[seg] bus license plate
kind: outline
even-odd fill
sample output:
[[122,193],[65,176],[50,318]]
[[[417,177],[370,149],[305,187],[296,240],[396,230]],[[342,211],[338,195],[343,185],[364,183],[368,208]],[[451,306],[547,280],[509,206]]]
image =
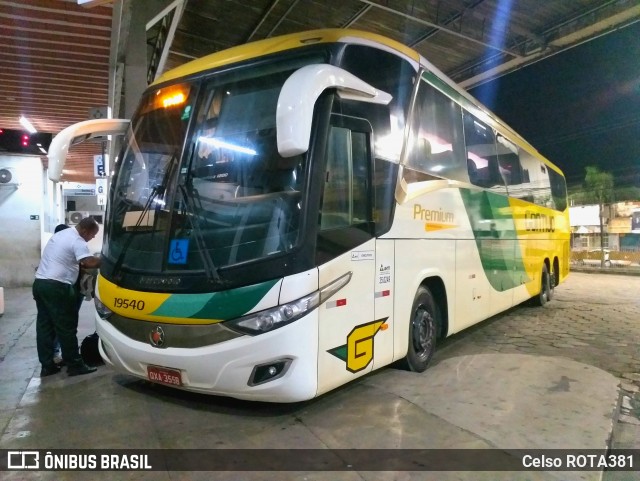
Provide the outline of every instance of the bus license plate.
[[162,367],[154,366],[147,366],[148,379],[153,382],[174,386],[182,386],[181,372],[177,370]]

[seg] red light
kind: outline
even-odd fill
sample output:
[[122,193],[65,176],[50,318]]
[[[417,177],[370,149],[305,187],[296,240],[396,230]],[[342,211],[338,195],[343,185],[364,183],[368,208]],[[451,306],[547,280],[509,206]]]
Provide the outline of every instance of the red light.
[[25,134],[23,134],[22,137],[22,146],[27,147],[29,144],[29,136]]

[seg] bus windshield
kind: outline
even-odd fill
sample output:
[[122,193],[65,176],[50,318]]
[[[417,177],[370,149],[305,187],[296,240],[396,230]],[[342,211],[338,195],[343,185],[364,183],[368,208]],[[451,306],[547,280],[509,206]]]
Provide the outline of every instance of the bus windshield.
[[[198,84],[185,83],[161,88],[147,93],[127,135],[124,154],[117,164],[111,195],[110,224],[105,240],[104,255],[119,269],[149,273],[171,271],[209,271],[287,252],[297,245],[305,181],[305,157],[300,155],[284,159],[278,154],[276,139],[276,110],[278,95],[284,82],[302,63],[289,61],[273,66],[247,68],[205,79]],[[307,57],[305,64],[318,60]]]

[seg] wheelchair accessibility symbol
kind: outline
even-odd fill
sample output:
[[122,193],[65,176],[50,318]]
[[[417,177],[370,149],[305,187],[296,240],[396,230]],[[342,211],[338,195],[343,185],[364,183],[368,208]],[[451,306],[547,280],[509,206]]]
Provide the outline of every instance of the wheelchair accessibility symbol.
[[189,248],[189,239],[175,239],[171,240],[168,259],[168,264],[187,264],[187,256]]

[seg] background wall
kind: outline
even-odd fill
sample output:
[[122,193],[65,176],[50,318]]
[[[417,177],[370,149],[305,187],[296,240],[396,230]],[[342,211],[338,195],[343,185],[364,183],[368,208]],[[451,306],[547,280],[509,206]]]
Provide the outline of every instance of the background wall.
[[[99,231],[95,238],[88,243],[90,251],[93,253],[97,253],[101,252],[104,228],[104,220],[105,210],[97,204],[95,195],[91,196],[71,196],[65,195],[65,204],[67,207],[71,201],[74,206],[73,210],[83,212],[83,216],[86,214],[94,217],[99,225]],[[68,209],[65,213],[65,223],[71,226],[76,225],[71,222]]]
[[0,169],[9,169],[12,176],[10,183],[0,184],[0,286],[7,287],[29,286],[33,282],[35,270],[40,260],[41,246],[41,220],[44,214],[43,209],[44,187],[43,170],[40,158],[36,156],[11,156],[5,155],[0,157]]

